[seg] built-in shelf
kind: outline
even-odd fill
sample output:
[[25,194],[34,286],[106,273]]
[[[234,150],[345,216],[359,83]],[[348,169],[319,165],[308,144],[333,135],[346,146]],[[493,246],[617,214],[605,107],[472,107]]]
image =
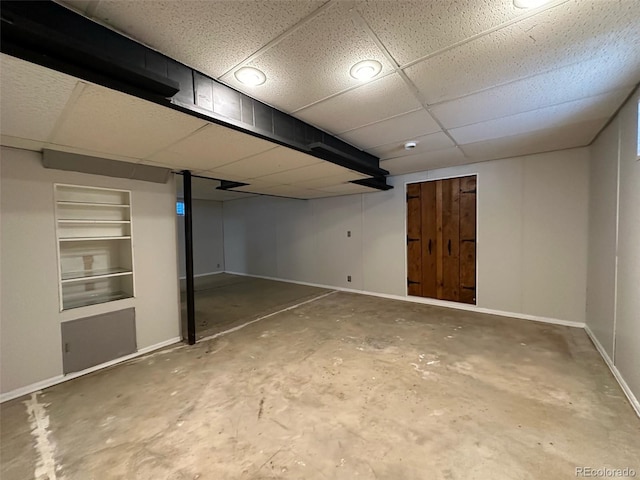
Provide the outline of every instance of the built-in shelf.
[[67,206],[72,206],[95,207],[105,207],[126,208],[131,207],[127,204],[100,203],[84,202],[59,201],[58,201],[57,204],[62,207]]
[[115,224],[130,224],[130,220],[101,220],[79,219],[59,219],[58,222],[60,224]]
[[56,227],[58,241],[60,305],[62,310],[113,301],[134,296],[134,279],[133,266],[130,191],[70,185],[55,185],[56,207]]
[[132,238],[129,236],[107,236],[103,237],[67,237],[59,238],[59,242],[66,242],[87,241],[110,240],[129,240]]
[[115,292],[103,293],[92,295],[86,295],[81,297],[71,298],[64,299],[63,306],[64,310],[103,303],[129,298],[133,297],[130,293],[122,291],[117,291]]
[[74,282],[95,280],[96,279],[114,277],[124,275],[132,275],[133,272],[130,269],[117,267],[118,268],[112,268],[89,271],[83,271],[67,272],[62,274],[62,283],[67,283]]

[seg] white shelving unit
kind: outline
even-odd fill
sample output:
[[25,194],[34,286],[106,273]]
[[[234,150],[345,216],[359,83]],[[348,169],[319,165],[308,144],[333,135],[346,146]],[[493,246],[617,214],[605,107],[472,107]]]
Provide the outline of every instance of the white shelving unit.
[[134,297],[134,287],[130,191],[70,185],[55,184],[56,212],[56,226],[59,260],[59,272],[60,308],[63,310]]

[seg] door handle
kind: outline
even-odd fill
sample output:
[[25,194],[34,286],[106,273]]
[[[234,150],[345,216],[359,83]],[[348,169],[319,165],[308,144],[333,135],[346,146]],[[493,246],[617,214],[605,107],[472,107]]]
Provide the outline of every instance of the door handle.
[[430,256],[432,252],[432,241],[430,238],[428,244],[428,250]]
[[451,239],[449,239],[448,242],[448,253],[450,257],[451,255]]

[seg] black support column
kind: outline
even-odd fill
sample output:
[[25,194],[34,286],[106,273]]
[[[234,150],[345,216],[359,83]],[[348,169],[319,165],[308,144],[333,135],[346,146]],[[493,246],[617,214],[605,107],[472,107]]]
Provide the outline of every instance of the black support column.
[[187,314],[187,340],[189,345],[196,344],[195,317],[195,296],[193,258],[193,247],[192,224],[193,215],[192,192],[192,177],[190,171],[186,170],[182,172],[183,176],[183,187],[185,211],[185,252],[186,274],[186,292]]

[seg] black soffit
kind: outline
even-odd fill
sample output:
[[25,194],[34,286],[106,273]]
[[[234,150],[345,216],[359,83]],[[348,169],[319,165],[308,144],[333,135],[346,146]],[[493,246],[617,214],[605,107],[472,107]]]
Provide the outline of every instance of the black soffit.
[[391,188],[384,179],[389,172],[379,167],[379,159],[317,128],[252,98],[176,61],[51,1],[1,1],[0,52],[171,108],[311,155],[349,169],[368,175],[372,178],[352,182],[385,191]]

